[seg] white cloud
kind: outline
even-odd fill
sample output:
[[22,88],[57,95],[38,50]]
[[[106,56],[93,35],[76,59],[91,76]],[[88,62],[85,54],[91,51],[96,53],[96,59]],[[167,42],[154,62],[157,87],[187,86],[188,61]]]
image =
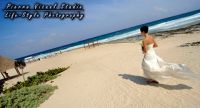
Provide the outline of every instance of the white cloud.
[[155,6],[154,9],[155,11],[160,12],[168,12],[168,10],[162,7]]

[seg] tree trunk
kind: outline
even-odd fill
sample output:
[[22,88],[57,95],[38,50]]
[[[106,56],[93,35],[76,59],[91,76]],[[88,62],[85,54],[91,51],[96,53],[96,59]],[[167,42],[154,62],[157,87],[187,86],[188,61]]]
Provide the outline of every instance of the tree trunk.
[[15,69],[19,76],[21,74],[18,69],[19,68],[15,66]]
[[25,82],[25,77],[23,72],[23,68],[22,70],[23,79]]

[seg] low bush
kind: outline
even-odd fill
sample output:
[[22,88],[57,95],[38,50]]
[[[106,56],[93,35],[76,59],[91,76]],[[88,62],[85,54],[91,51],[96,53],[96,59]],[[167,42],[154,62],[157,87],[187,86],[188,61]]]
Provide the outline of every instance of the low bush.
[[28,87],[41,84],[42,83],[44,83],[48,81],[56,78],[58,74],[64,71],[70,67],[66,67],[68,68],[58,68],[49,70],[45,72],[37,72],[37,74],[33,76],[29,77],[28,78],[26,81],[22,82],[16,82],[18,83],[13,86],[9,88],[4,90],[3,93],[9,93],[13,91],[24,87]]
[[6,93],[4,96],[0,97],[0,108],[35,108],[37,107],[46,100],[48,99],[53,92],[57,87],[58,86],[53,86],[47,85],[41,84],[43,85],[39,85],[28,87],[24,87],[20,89],[14,91],[10,93]]

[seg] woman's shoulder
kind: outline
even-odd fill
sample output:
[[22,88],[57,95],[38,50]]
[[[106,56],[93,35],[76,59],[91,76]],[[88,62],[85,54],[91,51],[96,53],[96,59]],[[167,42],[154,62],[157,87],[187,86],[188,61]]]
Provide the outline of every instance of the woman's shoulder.
[[149,39],[150,41],[154,41],[154,37],[150,35],[149,34]]
[[143,40],[142,38],[142,42],[146,42],[148,40],[144,38]]
[[154,36],[150,35],[148,36],[152,39],[154,39]]

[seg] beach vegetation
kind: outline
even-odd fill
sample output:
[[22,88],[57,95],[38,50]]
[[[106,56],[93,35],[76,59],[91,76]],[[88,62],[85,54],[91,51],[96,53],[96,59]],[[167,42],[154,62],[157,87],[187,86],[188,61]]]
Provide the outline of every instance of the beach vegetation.
[[45,84],[46,82],[56,78],[62,72],[68,69],[70,67],[63,67],[65,68],[61,68],[51,69],[45,72],[37,72],[37,74],[32,76],[28,77],[26,81],[20,82],[9,88],[4,90],[0,97],[0,108],[35,108],[39,107],[39,105],[49,98],[53,93],[54,90],[57,89],[57,86],[54,86]]
[[69,67],[65,68],[61,68],[51,69],[45,72],[37,72],[37,74],[32,76],[28,77],[26,81],[20,82],[20,81],[16,84],[13,86],[9,88],[4,90],[3,93],[9,93],[15,90],[20,89],[24,87],[28,87],[41,84],[56,78],[59,74],[60,73],[68,69]]
[[7,93],[0,97],[0,108],[36,108],[42,103],[46,100],[52,95],[54,90],[57,89],[57,86],[53,86],[45,84],[40,84],[42,85],[37,85],[29,87],[24,87],[20,89],[16,90],[15,90],[12,92]]

